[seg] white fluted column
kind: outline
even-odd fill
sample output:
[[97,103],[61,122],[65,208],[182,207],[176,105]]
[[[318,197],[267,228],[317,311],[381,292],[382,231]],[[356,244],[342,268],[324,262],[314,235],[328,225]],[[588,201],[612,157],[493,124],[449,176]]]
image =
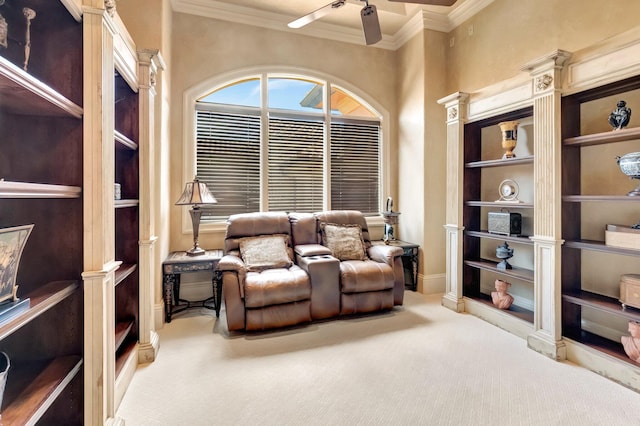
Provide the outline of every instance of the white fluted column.
[[467,101],[469,97],[468,93],[457,92],[449,96],[441,99],[437,102],[447,108],[447,165],[446,182],[447,188],[446,211],[446,292],[442,299],[442,305],[457,312],[464,312],[463,289],[463,237],[464,233],[463,218],[463,192],[464,156],[464,126],[466,118]]
[[535,304],[534,331],[526,338],[529,347],[554,359],[566,359],[566,348],[562,340],[561,319],[561,248],[563,241],[561,237],[561,206],[562,202],[561,183],[561,152],[562,144],[561,121],[561,87],[563,67],[571,54],[561,50],[557,50],[524,66],[523,70],[529,72],[532,78],[534,98],[534,175],[535,187],[534,234],[535,268],[534,291]]

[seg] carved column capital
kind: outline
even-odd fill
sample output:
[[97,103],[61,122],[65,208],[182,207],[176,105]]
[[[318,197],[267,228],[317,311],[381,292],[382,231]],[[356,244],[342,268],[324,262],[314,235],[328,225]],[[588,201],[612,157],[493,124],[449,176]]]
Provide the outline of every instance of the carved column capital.
[[523,71],[529,72],[533,80],[533,94],[537,96],[556,89],[560,89],[561,81],[561,72],[571,55],[571,53],[563,50],[558,49],[542,57],[528,63],[522,67]]
[[449,124],[458,120],[464,121],[466,118],[466,111],[465,107],[466,103],[469,98],[469,94],[462,92],[457,92],[439,100],[438,101],[439,104],[444,105],[447,110],[447,123]]
[[104,0],[104,5],[105,9],[109,15],[109,16],[113,17],[115,15],[116,11],[116,0]]

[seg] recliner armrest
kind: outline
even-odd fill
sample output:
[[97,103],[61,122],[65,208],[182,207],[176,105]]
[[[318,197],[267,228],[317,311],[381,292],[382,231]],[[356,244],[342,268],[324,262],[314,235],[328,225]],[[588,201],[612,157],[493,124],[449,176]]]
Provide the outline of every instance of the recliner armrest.
[[296,245],[294,248],[296,255],[303,257],[315,256],[324,255],[331,255],[332,253],[330,249],[322,245],[318,244],[305,244],[301,245]]
[[402,248],[397,246],[383,245],[372,245],[368,250],[368,255],[370,259],[380,263],[384,263],[388,264],[393,267],[394,261],[396,257],[402,256],[403,252]]
[[222,272],[227,271],[242,273],[246,273],[246,267],[244,263],[240,257],[232,255],[225,255],[219,261],[217,266],[218,270]]

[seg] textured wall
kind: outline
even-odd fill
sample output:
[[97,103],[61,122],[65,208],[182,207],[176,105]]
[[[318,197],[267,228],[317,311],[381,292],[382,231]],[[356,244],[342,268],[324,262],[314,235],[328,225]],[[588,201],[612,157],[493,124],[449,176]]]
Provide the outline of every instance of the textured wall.
[[[449,92],[462,91],[473,91],[511,77],[521,72],[520,67],[531,60],[538,58],[557,48],[570,51],[578,50],[615,35],[638,25],[640,12],[640,2],[633,0],[604,1],[600,0],[496,0],[486,8],[450,33],[449,38],[454,37],[454,46],[449,48],[448,72],[450,76],[448,82]],[[473,34],[469,35],[471,26]]]

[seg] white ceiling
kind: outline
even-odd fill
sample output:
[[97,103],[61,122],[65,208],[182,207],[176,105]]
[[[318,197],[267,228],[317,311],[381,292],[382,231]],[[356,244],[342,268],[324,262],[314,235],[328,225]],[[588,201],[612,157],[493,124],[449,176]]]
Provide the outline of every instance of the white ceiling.
[[[347,4],[340,8],[334,10],[326,16],[300,29],[289,29],[287,23],[299,17],[307,14],[328,4],[330,0],[172,0],[173,11],[194,14],[229,21],[330,39],[365,45],[362,33],[360,11],[365,3],[361,0],[347,0]],[[428,6],[411,3],[392,2],[384,0],[368,0],[376,6],[383,35],[383,40],[374,46],[379,48],[396,49],[420,30],[426,28],[444,32],[448,32],[494,1],[492,0],[458,0],[452,7],[436,6]]]

